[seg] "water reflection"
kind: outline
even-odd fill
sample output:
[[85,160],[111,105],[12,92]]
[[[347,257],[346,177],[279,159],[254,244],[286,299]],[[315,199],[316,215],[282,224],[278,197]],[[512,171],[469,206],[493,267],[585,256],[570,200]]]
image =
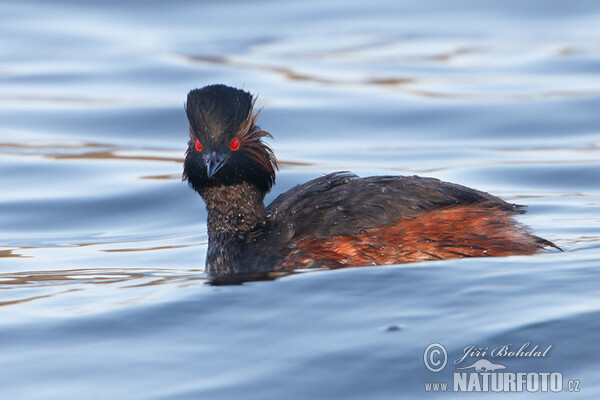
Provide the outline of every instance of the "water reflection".
[[[188,283],[209,281],[208,277],[200,270],[147,269],[123,268],[102,268],[100,269],[80,269],[37,271],[30,271],[0,274],[0,290],[4,291],[3,298],[12,298],[0,303],[0,306],[9,306],[37,300],[60,296],[77,291],[91,291],[96,285],[113,285],[117,288],[123,289],[177,283]],[[137,293],[123,293],[122,297],[126,298],[135,297]],[[39,292],[45,290],[51,293],[40,295]],[[65,287],[75,287],[70,289],[64,290]],[[32,291],[24,289],[37,289]]]
[[[0,307],[19,305],[24,303],[61,296],[75,292],[90,291],[97,285],[112,285],[116,288],[125,289],[141,288],[150,286],[180,284],[188,285],[204,283],[211,286],[228,286],[260,281],[270,281],[294,274],[294,272],[276,272],[216,277],[207,275],[201,269],[183,270],[153,268],[153,269],[119,268],[83,268],[79,269],[38,271],[28,271],[0,274],[0,290],[4,291],[3,298],[8,300],[0,302]],[[123,293],[120,297],[125,298],[136,298],[137,293]],[[39,294],[43,289],[51,292],[46,294]],[[37,289],[32,291],[24,289]]]
[[[182,151],[165,150],[157,149],[139,149],[120,147],[108,143],[82,142],[62,143],[64,142],[52,143],[45,139],[41,144],[37,144],[38,140],[33,140],[36,144],[21,143],[13,142],[0,142],[0,154],[4,154],[16,156],[37,156],[57,160],[116,160],[162,162],[175,163],[182,166],[184,160],[183,156],[173,156],[172,153],[182,153]],[[181,179],[181,174],[176,175],[172,174],[165,174],[163,175],[152,175],[140,177],[140,179],[153,179],[157,180],[172,179]],[[280,166],[308,166],[315,165],[312,163],[289,160],[278,160]],[[83,152],[72,153],[73,150],[83,150]],[[101,148],[104,150],[99,150],[87,151],[90,149],[96,149]]]
[[[501,74],[496,76],[473,71],[472,76],[466,77],[462,75],[449,77],[440,73],[418,77],[405,75],[399,76],[380,73],[374,75],[360,70],[353,74],[328,73],[327,69],[308,67],[311,72],[300,72],[297,67],[274,65],[269,57],[263,62],[253,54],[215,57],[173,53],[172,56],[193,64],[212,65],[219,65],[239,68],[243,70],[255,70],[280,76],[291,81],[303,81],[321,85],[381,87],[417,97],[454,100],[513,100],[518,101],[557,98],[573,98],[600,94],[600,85],[570,81],[560,82],[557,77],[547,82],[538,77],[538,84],[532,86],[531,77]],[[449,62],[460,56],[472,53],[476,50],[469,48],[458,48],[450,51],[423,57],[413,57],[413,61],[426,61]],[[567,49],[561,49],[556,53],[564,58],[574,53]],[[354,61],[360,64],[364,63],[364,58],[356,57]],[[519,86],[516,90],[510,92],[503,88]],[[410,62],[410,58],[399,61]]]
[[17,251],[14,249],[6,249],[4,250],[0,250],[0,258],[27,258],[32,256],[25,256],[14,251]]

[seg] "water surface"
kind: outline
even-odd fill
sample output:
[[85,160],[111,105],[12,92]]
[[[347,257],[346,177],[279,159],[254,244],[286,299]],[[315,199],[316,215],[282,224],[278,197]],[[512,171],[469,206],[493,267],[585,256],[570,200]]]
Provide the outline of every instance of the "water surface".
[[[551,394],[558,397],[595,399],[599,396],[597,334],[600,327],[600,35],[600,3],[589,1],[459,1],[444,4],[436,1],[260,2],[9,1],[0,4],[0,209],[0,394],[6,399],[174,399],[201,398],[388,399],[429,397],[462,398],[462,393],[426,394],[425,382],[451,382],[452,366],[437,374],[426,370],[422,353],[431,342],[442,343],[454,361],[468,345],[495,347],[527,343],[553,347],[547,358],[504,359],[508,371],[560,371],[566,379],[580,379],[580,393]],[[520,220],[565,250],[535,256],[461,260],[305,273],[270,281],[231,286],[207,286],[203,270],[206,247],[206,215],[201,199],[180,180],[188,128],[182,104],[189,89],[213,83],[236,85],[259,95],[260,125],[274,135],[273,145],[282,167],[268,202],[292,186],[328,172],[348,169],[360,175],[387,174],[427,175],[488,191],[529,208]],[[547,398],[549,393],[499,394],[503,397]]]

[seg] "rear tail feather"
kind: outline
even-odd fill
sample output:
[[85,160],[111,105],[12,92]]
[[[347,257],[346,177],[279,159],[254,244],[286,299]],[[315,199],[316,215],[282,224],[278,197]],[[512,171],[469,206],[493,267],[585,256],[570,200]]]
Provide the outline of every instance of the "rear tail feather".
[[552,247],[562,252],[564,251],[564,250],[552,242],[550,241],[534,235],[533,236],[536,244],[541,248],[548,247]]

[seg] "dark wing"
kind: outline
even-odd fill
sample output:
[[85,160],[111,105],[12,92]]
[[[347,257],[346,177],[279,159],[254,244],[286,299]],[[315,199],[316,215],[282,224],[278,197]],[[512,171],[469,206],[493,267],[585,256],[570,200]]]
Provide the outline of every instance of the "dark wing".
[[483,203],[487,206],[518,213],[520,206],[508,203],[490,194],[436,179],[413,176],[380,176],[361,178],[349,172],[337,172],[313,180],[295,187],[279,196],[267,207],[271,230],[282,239],[293,241],[307,235],[317,238],[323,238],[338,235],[353,235],[365,229],[395,224],[399,220],[416,217],[434,208],[456,205],[468,205],[476,203]]

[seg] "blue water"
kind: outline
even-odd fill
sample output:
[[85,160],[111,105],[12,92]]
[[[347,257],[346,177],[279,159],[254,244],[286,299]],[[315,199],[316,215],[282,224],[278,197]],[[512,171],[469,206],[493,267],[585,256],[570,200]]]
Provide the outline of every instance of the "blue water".
[[[512,372],[561,372],[565,382],[579,380],[579,393],[504,393],[495,397],[596,399],[600,397],[598,335],[600,324],[600,38],[600,3],[591,1],[368,1],[325,2],[11,1],[0,3],[0,375],[0,399],[390,399],[487,397],[487,393],[426,393],[426,382],[452,382],[453,364],[468,345],[492,349],[503,345],[552,347],[546,357],[489,358]],[[201,199],[180,180],[188,133],[183,104],[187,91],[213,82],[241,87],[259,95],[260,126],[275,135],[272,144],[282,164],[276,186],[267,201],[297,184],[331,171],[350,170],[360,175],[403,174],[432,176],[494,193],[510,201],[528,205],[528,213],[518,218],[564,250],[534,256],[460,260],[304,273],[269,281],[230,286],[208,286],[203,271],[207,240],[206,215]],[[426,347],[435,341],[447,348],[448,365],[439,373],[429,372],[422,359]],[[481,357],[469,357],[461,366],[468,366]]]

